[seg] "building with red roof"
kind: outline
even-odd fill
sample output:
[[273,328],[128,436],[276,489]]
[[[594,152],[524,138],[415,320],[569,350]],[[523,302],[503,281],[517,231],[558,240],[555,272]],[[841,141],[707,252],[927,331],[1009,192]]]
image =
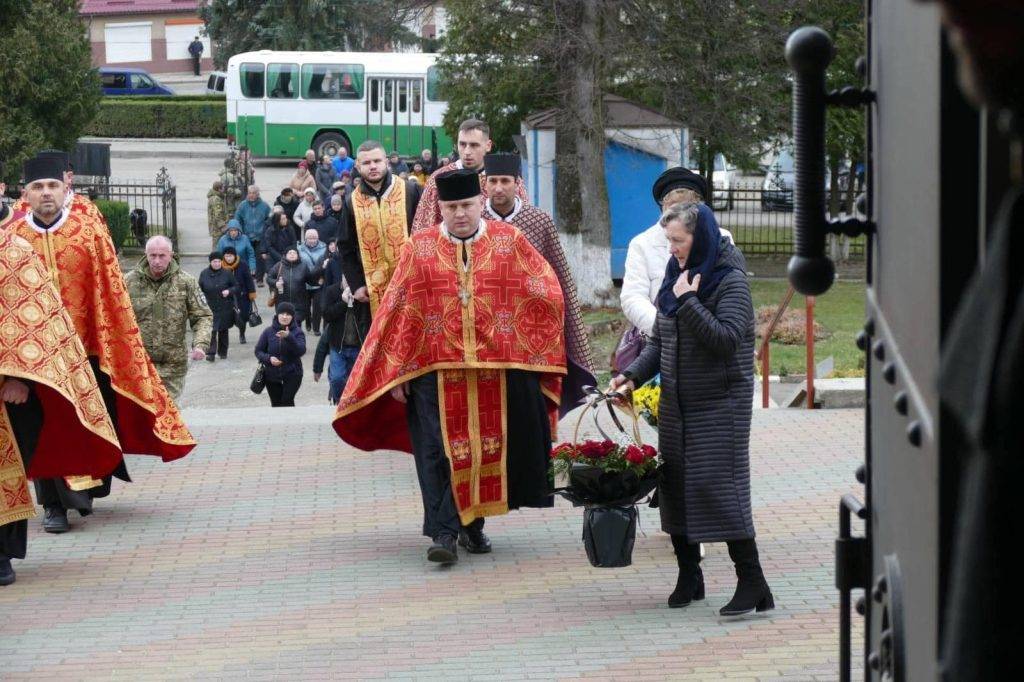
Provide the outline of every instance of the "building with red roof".
[[198,14],[199,0],[82,0],[79,13],[87,27],[92,47],[93,65],[98,66],[140,67],[152,73],[187,72],[191,70],[191,60],[187,48],[197,35],[204,45],[201,67],[204,72],[213,69],[213,53],[209,39],[200,33],[204,25]]

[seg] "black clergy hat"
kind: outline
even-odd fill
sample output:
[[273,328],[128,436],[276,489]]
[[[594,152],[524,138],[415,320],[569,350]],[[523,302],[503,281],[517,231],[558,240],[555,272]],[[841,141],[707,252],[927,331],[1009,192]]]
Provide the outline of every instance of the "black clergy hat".
[[57,160],[65,171],[71,169],[70,155],[66,152],[60,150],[48,149],[39,152],[36,156],[36,158],[51,158]]
[[436,176],[436,182],[438,197],[441,201],[457,201],[481,195],[480,177],[477,172],[469,169],[455,169]]
[[707,184],[703,177],[683,167],[675,167],[666,170],[657,178],[652,188],[652,192],[656,202],[660,204],[665,195],[675,189],[685,188],[693,190],[704,200],[708,200]]
[[54,179],[63,182],[64,178],[64,166],[55,158],[37,157],[26,160],[23,165],[23,179],[25,183],[30,183],[37,180]]
[[484,156],[484,171],[487,176],[508,176],[519,177],[521,174],[521,159],[518,154],[510,153],[491,153]]

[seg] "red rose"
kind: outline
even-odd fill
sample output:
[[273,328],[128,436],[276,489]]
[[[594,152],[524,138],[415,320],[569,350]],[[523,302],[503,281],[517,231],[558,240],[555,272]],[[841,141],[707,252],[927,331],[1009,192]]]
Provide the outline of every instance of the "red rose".
[[653,447],[649,445],[643,445],[642,448],[643,454],[646,459],[654,459],[657,455],[657,450]]
[[644,463],[645,459],[644,453],[642,449],[632,444],[631,446],[627,447],[625,453],[625,460],[631,464],[639,465]]

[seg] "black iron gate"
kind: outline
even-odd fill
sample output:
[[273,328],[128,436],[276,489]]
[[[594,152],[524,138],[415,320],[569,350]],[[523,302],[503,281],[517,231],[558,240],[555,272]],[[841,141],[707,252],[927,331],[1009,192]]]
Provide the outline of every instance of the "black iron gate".
[[87,178],[82,182],[76,179],[75,191],[89,196],[94,199],[122,202],[128,205],[128,211],[143,210],[146,216],[145,236],[136,235],[141,239],[159,235],[168,236],[177,250],[178,242],[177,190],[166,168],[161,168],[154,181],[132,180],[111,180],[107,178]]

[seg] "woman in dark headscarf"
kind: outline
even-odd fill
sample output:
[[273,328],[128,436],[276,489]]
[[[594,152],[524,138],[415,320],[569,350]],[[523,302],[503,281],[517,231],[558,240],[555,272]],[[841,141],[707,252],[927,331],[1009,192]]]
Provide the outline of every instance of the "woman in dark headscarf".
[[218,355],[223,360],[227,357],[229,342],[228,331],[236,324],[235,298],[240,291],[233,272],[223,267],[223,255],[219,250],[209,253],[209,266],[200,273],[198,280],[201,289],[213,314],[213,328],[211,342],[206,359],[213,363]]
[[647,381],[660,370],[662,384],[659,411],[659,447],[663,461],[659,495],[662,529],[671,535],[679,567],[677,586],[668,601],[670,607],[680,607],[704,598],[704,583],[700,565],[699,543],[726,542],[739,580],[733,599],[719,611],[726,617],[774,608],[773,597],[762,572],[757,551],[750,499],[749,444],[753,395],[754,316],[744,259],[738,248],[722,236],[711,210],[705,204],[683,203],[667,209],[661,219],[672,254],[657,300],[658,312],[651,341],[633,364],[610,382],[613,389],[628,390]]
[[227,246],[223,250],[223,268],[233,274],[237,288],[234,293],[234,301],[238,314],[235,321],[235,325],[239,331],[239,344],[246,344],[245,332],[247,323],[252,310],[252,306],[256,305],[255,283],[247,264],[240,260],[234,247]]

